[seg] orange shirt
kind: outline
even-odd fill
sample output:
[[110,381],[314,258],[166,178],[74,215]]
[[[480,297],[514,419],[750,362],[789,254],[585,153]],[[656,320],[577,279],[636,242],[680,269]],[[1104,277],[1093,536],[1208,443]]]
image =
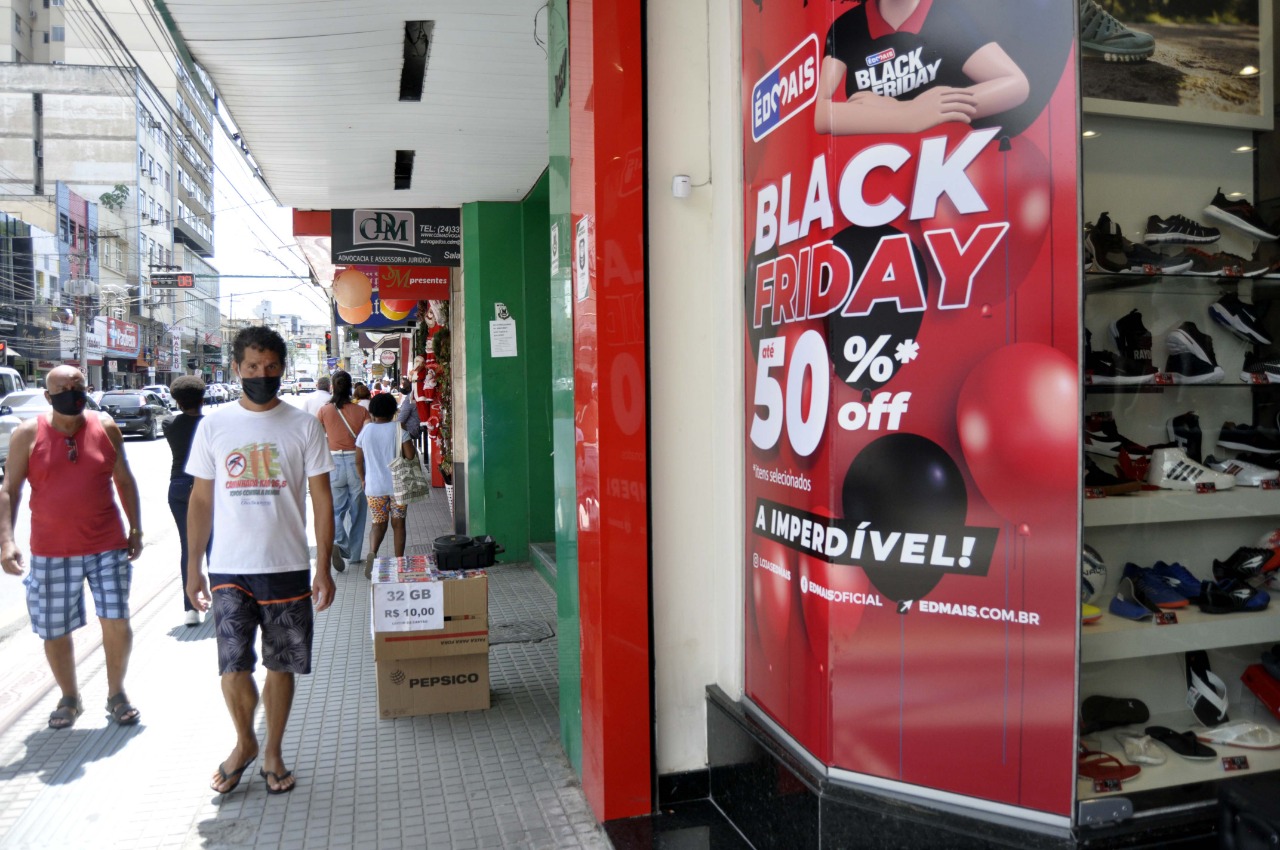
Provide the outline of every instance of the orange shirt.
[[[363,427],[371,418],[367,410],[351,400],[339,411],[332,402],[323,405],[317,415],[325,431],[330,451],[355,451],[355,439],[353,435],[358,435]],[[350,427],[350,431],[343,423],[342,418]]]

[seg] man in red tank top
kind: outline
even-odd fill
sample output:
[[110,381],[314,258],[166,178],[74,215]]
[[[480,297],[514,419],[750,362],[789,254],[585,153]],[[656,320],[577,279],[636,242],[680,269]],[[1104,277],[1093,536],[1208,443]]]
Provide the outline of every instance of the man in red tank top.
[[[44,640],[46,656],[62,696],[49,719],[50,728],[69,728],[83,710],[77,683],[72,632],[85,624],[83,585],[87,580],[101,625],[108,683],[107,712],[118,725],[137,724],[140,715],[125,695],[123,684],[133,641],[128,612],[132,562],[142,551],[142,527],[136,482],[128,466],[119,429],[107,414],[85,411],[86,386],[82,374],[72,366],[59,366],[48,373],[46,396],[54,410],[23,423],[13,433],[4,484],[0,491],[0,565],[8,575],[23,574],[23,557],[14,540],[13,527],[25,483],[31,482],[31,571],[24,580],[33,631]],[[112,490],[113,484],[130,527],[126,535]]]

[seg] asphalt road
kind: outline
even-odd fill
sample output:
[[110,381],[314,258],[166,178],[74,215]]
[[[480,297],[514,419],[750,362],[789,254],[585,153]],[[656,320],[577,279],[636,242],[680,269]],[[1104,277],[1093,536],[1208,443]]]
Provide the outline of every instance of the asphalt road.
[[[169,581],[176,585],[180,581],[179,566],[180,544],[175,524],[168,507],[167,496],[172,457],[166,439],[148,441],[140,437],[128,436],[124,438],[126,456],[139,487],[144,531],[144,551],[134,563],[134,588],[131,595],[134,605],[139,604],[141,594],[153,593]],[[22,578],[0,573],[0,642],[29,627]],[[30,518],[27,489],[19,511],[16,536],[25,558],[29,558]],[[284,402],[298,406],[307,396],[283,396]],[[92,617],[92,600],[85,589],[87,610]],[[174,612],[175,625],[181,622],[183,612],[178,608]],[[209,407],[206,412],[215,411],[217,407]]]

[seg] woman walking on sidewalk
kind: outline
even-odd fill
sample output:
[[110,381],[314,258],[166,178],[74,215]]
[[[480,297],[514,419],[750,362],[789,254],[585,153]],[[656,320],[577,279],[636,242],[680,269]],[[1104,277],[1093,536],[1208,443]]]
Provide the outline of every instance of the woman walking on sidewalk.
[[[401,432],[392,418],[397,409],[391,394],[384,393],[372,398],[370,405],[372,420],[357,437],[356,464],[373,521],[370,537],[370,551],[365,568],[366,579],[371,576],[372,566],[386,532],[389,519],[393,534],[393,549],[396,557],[403,557],[405,548],[405,526],[406,506],[396,502],[393,495],[394,487],[390,464],[400,450],[410,459],[417,456],[408,433]],[[403,436],[398,444],[397,436]]]
[[370,419],[369,412],[352,401],[352,379],[348,372],[339,370],[331,376],[332,400],[320,408],[318,418],[324,429],[335,467],[330,474],[335,526],[332,565],[336,571],[343,572],[347,562],[361,561],[367,511],[367,503],[355,462],[356,439],[362,429]]
[[[200,614],[186,594],[188,547],[187,524],[188,507],[194,478],[184,471],[196,430],[201,423],[205,384],[203,380],[194,376],[182,376],[174,380],[169,390],[182,412],[164,430],[173,458],[168,496],[168,503],[179,533],[181,557],[180,570],[186,626],[192,627],[200,624]],[[211,538],[206,551],[206,560],[212,548]]]

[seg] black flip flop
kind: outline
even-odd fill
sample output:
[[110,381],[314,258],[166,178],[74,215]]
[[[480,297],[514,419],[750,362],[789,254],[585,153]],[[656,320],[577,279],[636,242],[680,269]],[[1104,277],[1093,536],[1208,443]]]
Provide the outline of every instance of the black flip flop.
[[1226,686],[1222,679],[1211,671],[1207,652],[1203,650],[1185,652],[1186,681],[1188,688],[1188,701],[1198,721],[1205,726],[1212,727],[1228,722]]
[[1132,698],[1119,698],[1095,695],[1088,697],[1083,701],[1080,714],[1081,722],[1081,732],[1087,735],[1099,731],[1115,727],[1144,723],[1150,719],[1149,709],[1142,701]]
[[1167,727],[1159,726],[1152,726],[1145,729],[1147,735],[1165,745],[1177,755],[1190,760],[1208,761],[1216,758],[1218,752],[1198,741],[1194,732],[1190,731],[1180,733]]
[[260,774],[267,783],[267,793],[271,795],[277,795],[289,793],[297,787],[296,779],[292,785],[285,788],[271,788],[271,782],[279,783],[293,776],[291,771],[287,771],[281,775],[264,769],[260,769]]

